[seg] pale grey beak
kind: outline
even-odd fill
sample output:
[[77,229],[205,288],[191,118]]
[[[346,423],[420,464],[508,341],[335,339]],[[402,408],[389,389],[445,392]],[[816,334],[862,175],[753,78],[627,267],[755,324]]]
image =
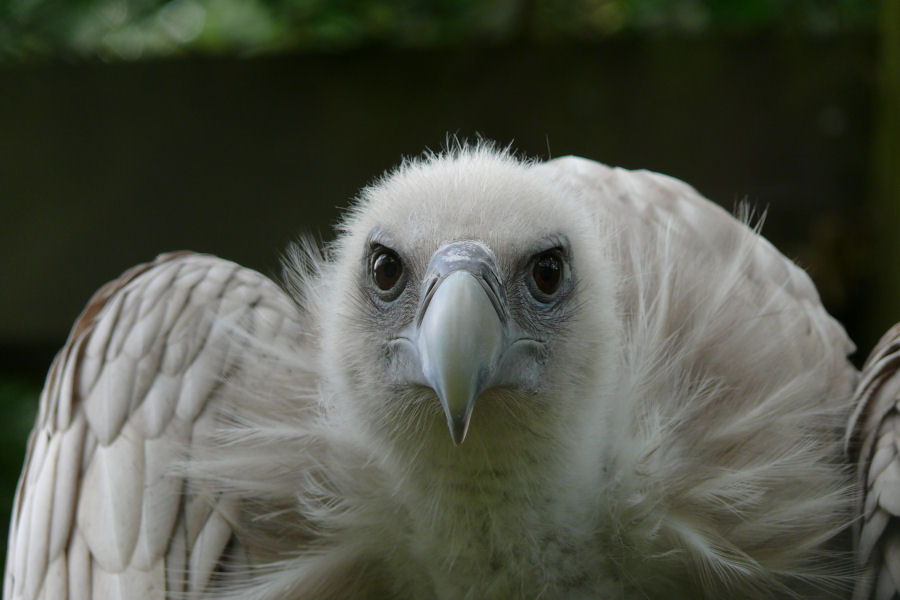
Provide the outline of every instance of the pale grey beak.
[[493,258],[485,247],[474,242],[458,242],[444,247],[436,253],[429,268],[430,282],[420,304],[416,345],[425,379],[438,395],[445,413],[453,442],[458,445],[465,439],[476,399],[489,385],[508,345],[505,308],[493,266]]

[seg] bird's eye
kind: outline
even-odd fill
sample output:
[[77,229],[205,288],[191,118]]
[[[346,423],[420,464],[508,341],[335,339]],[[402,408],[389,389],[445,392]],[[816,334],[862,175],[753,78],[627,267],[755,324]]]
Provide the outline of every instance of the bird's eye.
[[376,252],[372,261],[372,277],[377,287],[381,290],[387,292],[392,291],[397,285],[400,280],[403,273],[403,266],[401,261],[397,254],[391,250],[386,248],[380,248]]
[[564,265],[563,260],[558,251],[552,250],[538,255],[534,261],[532,271],[532,278],[538,300],[547,301],[559,290],[564,278]]

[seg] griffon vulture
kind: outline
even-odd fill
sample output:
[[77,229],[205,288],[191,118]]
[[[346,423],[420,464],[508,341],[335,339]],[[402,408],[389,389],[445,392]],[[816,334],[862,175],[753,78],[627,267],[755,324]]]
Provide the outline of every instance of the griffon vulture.
[[364,191],[340,225],[337,239],[320,252],[307,243],[288,252],[283,288],[253,271],[211,256],[177,252],[134,268],[98,291],[82,313],[48,374],[15,503],[4,584],[6,600],[45,598],[446,599],[829,598],[891,598],[900,577],[898,430],[900,331],[886,337],[860,377],[846,357],[854,348],[841,326],[826,313],[808,276],[753,230],[675,179],[646,171],[628,171],[573,157],[532,163],[482,144],[407,161]]

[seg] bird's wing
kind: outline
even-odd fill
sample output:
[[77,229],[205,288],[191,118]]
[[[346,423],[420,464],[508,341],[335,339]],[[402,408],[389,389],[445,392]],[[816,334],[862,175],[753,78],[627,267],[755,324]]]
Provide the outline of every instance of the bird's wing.
[[[688,184],[672,177],[645,170],[627,170],[568,155],[540,165],[557,184],[569,188],[573,194],[586,195],[594,204],[598,198],[604,199],[603,214],[615,213],[613,221],[623,230],[616,235],[633,240],[630,245],[648,247],[647,239],[655,238],[676,238],[672,244],[683,257],[690,258],[678,264],[678,269],[702,279],[709,264],[703,260],[709,258],[741,265],[741,275],[761,299],[783,294],[806,312],[809,329],[819,333],[814,337],[834,349],[838,360],[836,375],[841,381],[842,393],[849,395],[857,374],[843,358],[856,349],[839,323],[825,312],[814,284],[806,272],[784,256],[768,241],[745,224],[753,216],[748,212],[738,219],[705,198]],[[651,262],[661,264],[670,258],[653,256]],[[637,280],[646,273],[630,273]]]
[[84,309],[48,373],[13,509],[3,595],[5,600],[48,598],[94,599],[179,597],[207,586],[225,556],[240,563],[240,544],[232,534],[238,509],[233,501],[200,492],[190,478],[172,467],[189,456],[216,422],[216,400],[243,369],[246,344],[254,341],[270,344],[298,336],[298,310],[275,284],[256,272],[211,256],[178,253],[159,256],[154,262],[137,266],[99,290]]
[[[705,247],[703,251],[713,250],[717,255],[740,249],[734,238],[750,232],[729,213],[705,198],[687,183],[669,176],[645,170],[634,171],[605,165],[582,158],[569,156],[556,159],[544,164],[559,174],[558,180],[581,193],[586,193],[595,198],[607,198],[610,210],[616,210],[619,217],[632,216],[639,220],[639,230],[633,233],[641,237],[663,230],[675,230],[679,236],[679,243]],[[757,236],[751,266],[760,271],[750,275],[783,283],[793,296],[820,303],[813,283],[805,273],[780,253],[763,237]]]
[[863,368],[861,380],[856,392],[856,405],[848,426],[847,443],[850,453],[856,458],[859,486],[862,491],[860,520],[856,532],[856,554],[863,573],[854,595],[855,599],[891,600],[900,596],[900,324],[896,324],[884,335],[868,358]]

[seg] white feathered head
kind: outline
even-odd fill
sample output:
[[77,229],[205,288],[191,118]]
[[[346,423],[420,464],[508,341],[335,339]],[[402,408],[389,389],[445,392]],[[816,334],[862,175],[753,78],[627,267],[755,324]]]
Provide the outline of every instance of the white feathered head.
[[592,213],[578,195],[565,194],[528,163],[484,145],[407,162],[362,192],[354,209],[345,218],[335,250],[335,273],[339,275],[330,301],[338,307],[324,328],[325,351],[337,373],[328,380],[345,382],[350,388],[337,393],[355,401],[354,410],[383,434],[394,438],[403,430],[431,432],[447,423],[454,443],[461,444],[467,435],[496,437],[498,429],[532,428],[572,413],[570,405],[580,393],[577,382],[590,383],[594,390],[601,372],[608,367],[604,351],[615,344],[612,292],[614,276],[602,256]]

